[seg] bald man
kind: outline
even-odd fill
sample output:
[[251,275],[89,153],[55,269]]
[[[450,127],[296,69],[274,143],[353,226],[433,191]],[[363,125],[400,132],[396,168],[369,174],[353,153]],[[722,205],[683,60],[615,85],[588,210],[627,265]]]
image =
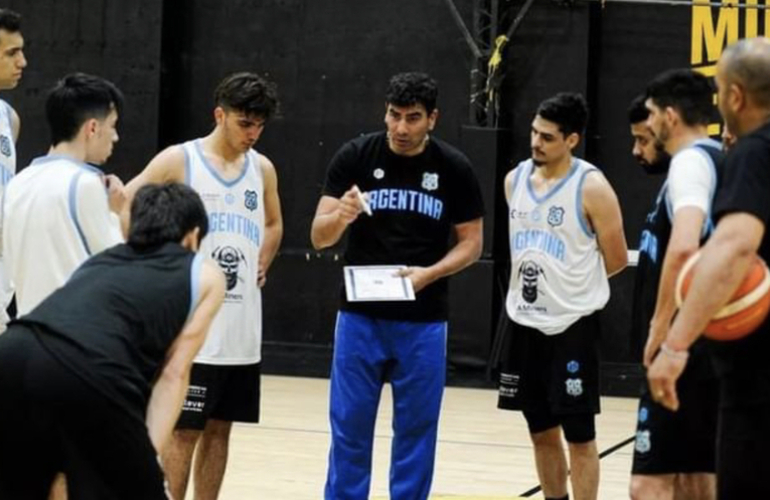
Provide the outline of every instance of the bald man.
[[[718,222],[712,237],[704,247],[691,288],[648,373],[651,393],[656,400],[675,411],[680,406],[675,384],[688,362],[688,349],[704,329],[709,320],[730,297],[743,279],[756,252],[770,262],[770,240],[766,228],[770,222],[770,41],[758,38],[739,41],[726,49],[718,63],[716,79],[719,91],[719,109],[730,131],[739,139],[730,151],[713,208],[714,217]],[[717,452],[717,481],[719,498],[770,498],[770,461],[767,455],[770,445],[770,321],[766,320],[755,332],[742,340],[715,343],[714,356],[721,387]]]

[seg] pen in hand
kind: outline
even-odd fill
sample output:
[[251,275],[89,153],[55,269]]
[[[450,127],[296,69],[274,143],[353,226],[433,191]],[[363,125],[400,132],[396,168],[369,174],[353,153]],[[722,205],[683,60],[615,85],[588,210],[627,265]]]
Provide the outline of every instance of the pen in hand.
[[363,194],[357,186],[358,185],[354,185],[353,188],[360,203],[362,207],[362,209],[367,215],[372,216],[372,210],[368,202]]

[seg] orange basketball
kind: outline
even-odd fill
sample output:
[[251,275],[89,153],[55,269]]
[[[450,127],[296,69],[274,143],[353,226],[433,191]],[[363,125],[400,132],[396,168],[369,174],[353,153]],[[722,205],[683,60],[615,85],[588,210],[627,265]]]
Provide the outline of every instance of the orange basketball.
[[[709,338],[722,341],[739,339],[753,332],[764,320],[770,310],[770,272],[764,261],[757,254],[745,278],[728,303],[719,310],[705,329],[704,335]],[[697,262],[700,257],[700,252],[696,252],[686,263],[677,278],[675,298],[678,308],[681,304],[688,291]]]

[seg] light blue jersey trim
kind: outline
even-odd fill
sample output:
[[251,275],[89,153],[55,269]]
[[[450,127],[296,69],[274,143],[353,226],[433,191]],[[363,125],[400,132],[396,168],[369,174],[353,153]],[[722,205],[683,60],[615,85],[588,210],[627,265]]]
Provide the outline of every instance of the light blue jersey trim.
[[199,140],[194,141],[197,154],[199,155],[203,164],[216,180],[226,187],[232,187],[242,180],[248,171],[251,165],[251,160],[248,152],[244,155],[245,157],[241,172],[238,177],[230,181],[223,179],[215,167],[209,163],[203,152]]
[[577,185],[575,212],[579,223],[579,224],[585,235],[591,238],[595,237],[595,233],[590,228],[587,221],[584,216],[583,211],[583,185],[587,175],[592,172],[598,172],[598,169],[594,167],[590,167],[583,171]]
[[[527,175],[526,182],[527,189],[531,198],[537,203],[540,204],[546,201],[557,193],[569,180],[578,170],[578,159],[573,158],[572,164],[567,175],[563,178],[545,194],[540,198],[535,192],[531,182],[531,175]],[[528,174],[532,172],[535,169],[534,162],[529,161],[533,168],[530,169]]]
[[12,136],[10,137],[12,145],[14,142],[13,132],[12,115],[12,107],[6,101],[2,100],[0,100],[5,106],[6,110],[6,116],[10,132],[11,132]]
[[69,213],[86,252],[88,256],[92,255],[81,226],[78,219],[77,210],[77,184],[80,176],[85,172],[81,171],[76,173],[74,177],[70,181],[68,201],[69,207]]
[[191,160],[189,152],[187,147],[182,147],[184,155],[184,171],[185,169],[184,178],[184,183],[190,187],[192,180],[192,171]]
[[69,156],[60,154],[52,154],[36,158],[32,161],[30,165],[40,165],[54,161],[64,160],[69,162],[78,167],[99,175],[103,177],[104,172],[100,169],[90,164],[78,160]]
[[199,252],[194,257],[190,271],[191,295],[190,308],[188,314],[187,321],[191,318],[194,311],[200,299],[200,290],[201,272],[203,261],[203,254]]
[[519,182],[521,176],[521,172],[527,169],[526,162],[520,162],[515,169],[514,176],[511,186],[510,192],[506,194],[508,194],[507,200],[511,201]]

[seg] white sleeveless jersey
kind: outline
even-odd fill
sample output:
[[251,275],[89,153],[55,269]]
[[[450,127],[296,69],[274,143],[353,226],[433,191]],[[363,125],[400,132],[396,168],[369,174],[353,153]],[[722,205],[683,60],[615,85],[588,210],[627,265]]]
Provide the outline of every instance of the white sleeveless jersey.
[[511,276],[506,305],[508,315],[515,322],[550,335],[561,333],[580,318],[602,308],[609,300],[609,285],[603,258],[594,235],[584,217],[582,198],[583,181],[589,172],[598,170],[588,162],[575,158],[568,174],[547,192],[538,194],[534,190],[530,179],[535,167],[531,159],[520,163],[514,171],[511,192],[506,194],[509,210],[509,231],[511,255]]
[[[16,173],[16,153],[11,120],[11,106],[6,102],[0,99],[0,205],[1,207],[6,185]],[[3,328],[8,319],[5,310],[10,303],[13,293],[13,287],[8,273],[1,258],[0,261],[0,332]]]
[[206,340],[195,361],[203,364],[226,365],[241,365],[261,362],[262,321],[261,292],[257,284],[259,256],[265,229],[263,174],[258,154],[252,149],[246,154],[242,172],[237,178],[229,181],[222,178],[218,170],[203,156],[200,139],[182,144],[186,162],[186,183],[199,193],[205,205],[209,220],[209,230],[201,245],[201,252],[218,262],[226,276],[227,289],[223,305],[211,326]]

